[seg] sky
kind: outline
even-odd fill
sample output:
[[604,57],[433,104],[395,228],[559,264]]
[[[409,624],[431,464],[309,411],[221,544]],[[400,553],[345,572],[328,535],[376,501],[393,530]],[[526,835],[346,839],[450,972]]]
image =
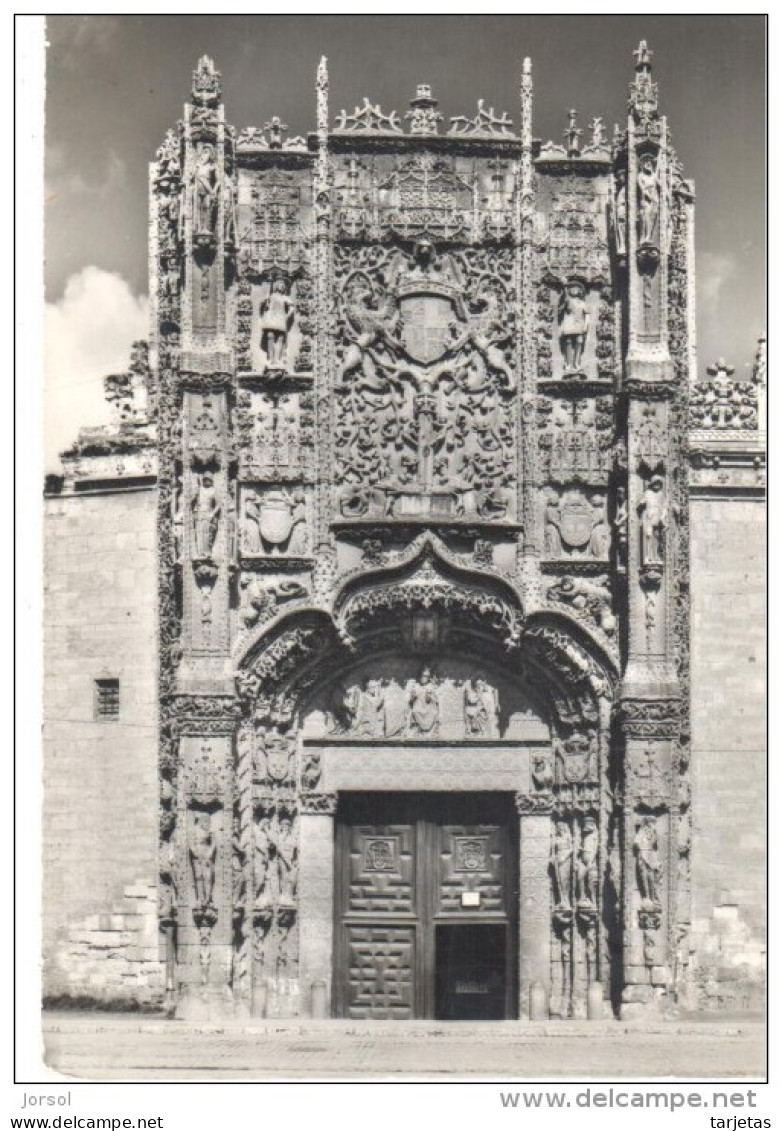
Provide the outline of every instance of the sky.
[[105,422],[102,375],[126,369],[130,343],[147,332],[147,167],[168,128],[180,118],[198,56],[210,53],[221,71],[227,119],[238,127],[262,124],[276,113],[289,127],[289,136],[308,133],[315,125],[314,75],[321,54],[329,59],[331,114],[355,108],[365,95],[384,110],[404,113],[418,83],[430,82],[444,115],[473,114],[478,97],[518,121],[518,88],[522,57],[531,56],[535,84],[534,135],[560,141],[570,106],[578,110],[583,127],[595,116],[603,117],[610,138],[614,121],[625,127],[628,84],[634,75],[632,52],[642,37],[651,46],[660,102],[686,176],[695,180],[699,371],[722,355],[735,365],[737,377],[749,373],[758,334],[766,327],[766,128],[765,19],[761,16],[127,16],[54,16],[47,19],[45,175],[46,318],[45,459],[48,470],[81,425]]

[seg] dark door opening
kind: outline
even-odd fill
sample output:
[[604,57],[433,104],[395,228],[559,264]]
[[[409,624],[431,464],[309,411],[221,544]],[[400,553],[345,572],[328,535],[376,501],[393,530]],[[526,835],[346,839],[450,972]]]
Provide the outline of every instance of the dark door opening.
[[435,980],[436,984],[435,1017],[439,1020],[503,1020],[506,1016],[507,933],[505,924],[438,924],[436,928]]

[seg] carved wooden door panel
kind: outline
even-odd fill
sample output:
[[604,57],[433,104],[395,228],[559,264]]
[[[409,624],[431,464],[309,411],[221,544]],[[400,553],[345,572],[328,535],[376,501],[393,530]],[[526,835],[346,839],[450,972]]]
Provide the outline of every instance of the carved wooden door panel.
[[342,940],[343,1012],[352,1018],[411,1018],[416,1016],[416,968],[419,927],[417,893],[418,830],[416,823],[372,824],[361,823],[343,827],[341,903],[343,936]]
[[[513,1016],[513,960],[511,943],[516,899],[514,858],[510,835],[511,816],[501,799],[458,795],[401,795],[343,795],[337,833],[335,1008],[337,1015],[358,1019],[407,1019],[446,1016],[482,1016],[481,1008],[494,1010],[486,1016]],[[459,967],[459,955],[472,951],[479,955],[467,976]],[[480,953],[491,949],[493,965],[483,962]],[[486,823],[463,823],[467,816],[486,818]]]

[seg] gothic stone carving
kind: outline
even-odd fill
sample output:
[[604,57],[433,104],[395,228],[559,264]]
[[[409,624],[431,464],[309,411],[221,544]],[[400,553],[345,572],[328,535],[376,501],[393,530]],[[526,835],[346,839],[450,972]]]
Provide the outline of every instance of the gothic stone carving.
[[460,517],[474,515],[488,521],[512,517],[515,452],[510,400],[515,384],[508,353],[513,326],[508,264],[493,274],[488,253],[437,254],[429,241],[420,240],[412,257],[396,251],[381,259],[354,252],[341,263],[341,364],[336,415],[338,508],[345,518]]
[[552,487],[546,489],[543,499],[545,511],[545,543],[546,557],[553,560],[565,558],[579,558],[604,560],[608,558],[610,546],[610,529],[607,517],[606,496],[602,493],[588,494],[583,488],[572,486],[563,490]]
[[248,486],[242,490],[242,510],[240,530],[240,553],[243,558],[270,557],[285,557],[298,558],[308,556],[309,549],[307,494],[303,488],[252,488]]

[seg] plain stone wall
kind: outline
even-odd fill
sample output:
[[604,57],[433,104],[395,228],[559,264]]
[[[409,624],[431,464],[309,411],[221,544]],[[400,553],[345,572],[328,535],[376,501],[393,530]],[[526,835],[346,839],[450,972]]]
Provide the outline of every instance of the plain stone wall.
[[[155,901],[158,808],[156,702],[156,492],[143,490],[48,498],[45,504],[44,729],[43,898],[44,995],[86,994],[105,999],[125,997],[148,1000],[150,987],[160,985],[160,960]],[[94,680],[105,677],[119,677],[121,707],[118,721],[94,720]]]
[[755,1008],[761,1003],[765,961],[766,859],[765,827],[766,715],[765,505],[759,499],[716,497],[695,499],[691,503],[692,667],[693,715],[693,836],[692,859],[693,915],[693,986],[697,1003],[708,1008]]

